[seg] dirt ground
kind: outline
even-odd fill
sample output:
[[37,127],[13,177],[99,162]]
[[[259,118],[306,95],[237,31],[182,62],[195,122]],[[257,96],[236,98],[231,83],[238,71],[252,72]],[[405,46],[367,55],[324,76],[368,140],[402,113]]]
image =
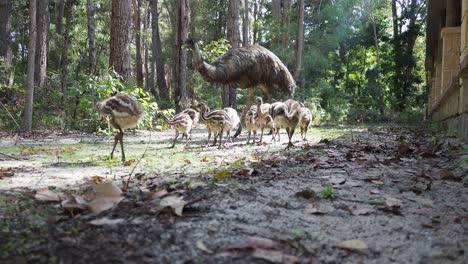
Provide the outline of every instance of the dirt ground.
[[[245,135],[220,150],[215,147],[204,147],[206,135],[202,129],[195,131],[190,148],[178,143],[175,149],[167,149],[172,132],[133,132],[126,135],[127,164],[120,163],[120,152],[116,152],[116,160],[107,160],[112,138],[78,133],[40,133],[24,138],[2,134],[0,140],[0,263],[343,263],[468,263],[468,147],[456,139],[421,129],[386,127],[367,127],[311,129],[308,143],[298,142],[299,134],[294,135],[296,148],[285,150],[286,135],[282,133],[282,143],[271,142],[267,135],[263,144],[245,145]],[[122,200],[110,209],[97,214],[86,208],[70,211],[59,201],[44,201],[36,196],[45,189],[87,199],[101,182],[111,182],[123,189]]]

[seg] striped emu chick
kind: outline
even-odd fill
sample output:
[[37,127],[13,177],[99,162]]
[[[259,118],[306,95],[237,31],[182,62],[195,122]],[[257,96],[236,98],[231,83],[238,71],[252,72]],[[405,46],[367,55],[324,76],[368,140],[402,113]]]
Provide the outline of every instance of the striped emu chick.
[[252,144],[254,144],[256,140],[256,136],[258,127],[259,125],[257,111],[254,109],[250,109],[246,114],[246,127],[248,131],[248,135],[247,142],[246,144],[249,144],[250,139],[252,132],[253,134],[253,139]]
[[185,135],[186,139],[186,145],[188,145],[189,137],[189,135],[193,126],[193,121],[189,114],[181,112],[169,120],[168,118],[161,113],[157,113],[155,117],[156,120],[161,119],[165,121],[169,125],[173,126],[176,132],[171,148],[174,148],[177,139],[180,133],[181,134],[182,132],[182,140]]
[[311,124],[312,120],[312,115],[309,109],[305,107],[303,107],[298,111],[300,112],[299,117],[299,126],[301,130],[301,137],[303,141],[307,141],[306,137],[308,129]]
[[222,136],[224,132],[230,130],[232,127],[232,122],[228,114],[223,110],[210,110],[210,108],[201,102],[197,107],[201,109],[200,114],[201,119],[205,122],[208,130],[208,136],[207,143],[208,145],[212,132],[215,136],[213,146],[217,144],[217,138],[219,135],[219,148],[221,148],[222,142]]
[[236,110],[230,107],[227,107],[223,109],[229,116],[232,122],[232,127],[230,130],[226,131],[226,135],[228,140],[231,142],[232,142],[232,138],[230,132],[231,134],[231,129],[236,127],[237,126],[238,127],[235,133],[234,137],[236,137],[240,134],[242,129],[242,125],[240,123],[240,119],[238,114]]
[[[285,102],[285,103],[277,105],[273,110],[273,119],[277,126],[285,128],[288,135],[289,140],[286,149],[294,146],[292,143],[292,137],[294,133],[295,129],[298,124],[299,120],[299,116],[300,110],[299,112],[300,104],[290,99]],[[292,107],[288,109],[288,105]]]
[[268,115],[264,118],[266,118],[268,126],[271,128],[272,134],[272,141],[276,142],[276,136],[278,137],[278,141],[280,141],[279,127],[271,116],[272,115]]
[[123,144],[123,131],[128,128],[132,128],[137,126],[144,114],[144,109],[142,105],[138,100],[131,96],[125,93],[120,93],[97,104],[97,107],[101,117],[110,117],[110,123],[113,127],[119,131],[115,136],[114,144],[110,156],[112,160],[113,154],[117,144],[120,140],[121,149],[122,153],[122,161],[125,162],[125,156]]
[[183,113],[186,114],[188,114],[192,120],[192,129],[198,124],[199,120],[199,113],[196,109],[190,108],[188,108],[175,115],[176,116],[177,116]]
[[257,109],[256,110],[258,116],[258,120],[259,126],[261,130],[260,142],[262,142],[263,138],[263,136],[264,128],[267,127],[267,121],[266,116],[270,114],[271,106],[271,104],[267,103],[263,103],[263,101],[261,97],[257,97],[256,100]]

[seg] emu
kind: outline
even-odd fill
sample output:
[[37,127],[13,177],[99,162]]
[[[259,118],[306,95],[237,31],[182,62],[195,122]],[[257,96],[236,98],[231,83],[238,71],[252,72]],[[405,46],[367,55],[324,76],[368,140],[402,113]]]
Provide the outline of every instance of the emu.
[[263,103],[263,101],[261,97],[257,97],[256,99],[257,109],[258,121],[261,131],[260,141],[259,142],[261,143],[263,139],[263,133],[264,129],[267,125],[267,120],[266,116],[269,115],[271,109],[271,105],[268,103]]
[[248,89],[248,96],[246,110],[241,117],[244,121],[246,112],[250,108],[254,101],[254,87],[258,85],[262,89],[266,96],[267,102],[271,102],[272,97],[279,98],[285,95],[289,97],[293,97],[296,86],[295,81],[288,69],[276,55],[264,47],[253,45],[245,46],[231,49],[211,63],[205,62],[202,56],[197,42],[191,39],[184,43],[194,50],[195,54],[194,58],[196,67],[198,71],[206,81],[224,84],[238,83],[240,87]]
[[301,137],[303,141],[307,141],[306,137],[308,129],[312,121],[312,115],[309,109],[305,107],[302,107],[299,111],[299,124],[301,131]]
[[190,115],[186,113],[182,112],[178,114],[173,118],[170,120],[165,116],[161,113],[160,112],[156,114],[155,118],[156,120],[160,119],[164,120],[167,124],[174,126],[174,128],[176,132],[171,148],[174,148],[177,139],[180,133],[182,133],[182,140],[185,135],[186,138],[186,146],[188,146],[189,136],[190,133],[191,135],[191,130],[193,126],[193,121]]
[[137,126],[144,114],[144,109],[142,104],[138,100],[131,96],[125,93],[120,93],[97,104],[97,107],[101,117],[110,117],[110,123],[113,127],[119,131],[115,136],[114,140],[114,144],[110,156],[112,160],[113,158],[114,151],[118,142],[120,141],[121,148],[122,154],[122,162],[126,161],[125,160],[125,154],[123,144],[123,131],[128,128],[132,128]]
[[199,103],[196,108],[202,109],[201,110],[200,118],[205,122],[208,130],[208,136],[207,143],[208,145],[212,133],[214,133],[214,139],[213,146],[216,145],[218,135],[219,137],[219,144],[218,148],[221,148],[222,140],[222,136],[224,131],[229,131],[232,127],[233,122],[227,112],[223,110],[212,110],[206,105],[202,103]]
[[259,125],[258,121],[258,117],[257,113],[255,109],[250,109],[246,114],[246,127],[248,131],[248,136],[246,145],[247,144],[249,144],[251,135],[253,132],[253,139],[252,144],[255,144],[256,139],[257,129]]
[[294,146],[291,141],[296,127],[298,125],[300,112],[300,106],[298,102],[290,99],[285,102],[278,104],[272,109],[273,114],[273,118],[276,125],[280,127],[284,127],[286,129],[289,139],[288,146],[287,144],[286,150]]

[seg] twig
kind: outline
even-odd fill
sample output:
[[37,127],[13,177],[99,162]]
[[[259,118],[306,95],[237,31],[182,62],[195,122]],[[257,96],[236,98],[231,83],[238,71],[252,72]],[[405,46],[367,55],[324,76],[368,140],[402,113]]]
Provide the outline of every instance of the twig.
[[[124,189],[128,189],[129,183],[130,180],[133,173],[140,162],[144,157],[147,151],[149,146],[147,145],[145,150],[138,161],[137,162],[133,168],[128,178],[126,183],[125,184],[125,185]],[[151,131],[150,133],[150,141],[151,139]]]
[[2,155],[10,158],[15,160],[19,160],[19,159],[14,157],[7,154],[1,153],[0,151],[0,155]]
[[18,128],[18,130],[21,130],[21,128],[14,118],[10,112],[2,102],[0,102],[0,103],[2,106],[7,112]]

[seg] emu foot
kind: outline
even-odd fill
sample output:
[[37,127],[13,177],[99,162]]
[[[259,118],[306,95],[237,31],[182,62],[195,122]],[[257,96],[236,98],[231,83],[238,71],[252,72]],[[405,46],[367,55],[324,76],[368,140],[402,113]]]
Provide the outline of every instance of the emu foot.
[[292,142],[288,142],[288,144],[286,148],[285,149],[285,150],[289,150],[291,147],[295,147],[295,146]]

